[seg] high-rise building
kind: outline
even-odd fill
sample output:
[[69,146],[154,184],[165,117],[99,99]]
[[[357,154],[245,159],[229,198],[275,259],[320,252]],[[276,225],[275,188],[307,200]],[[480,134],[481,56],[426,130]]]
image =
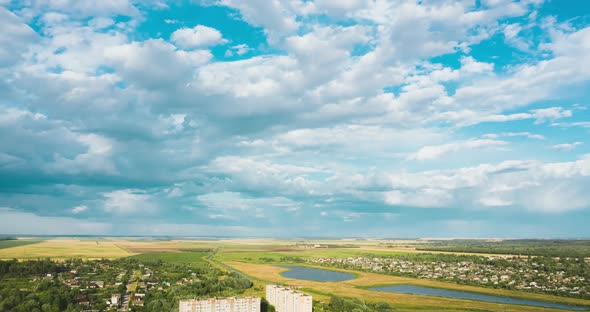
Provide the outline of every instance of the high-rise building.
[[266,298],[269,303],[275,307],[277,312],[312,312],[313,308],[313,302],[311,296],[294,290],[289,288],[276,285],[267,285],[266,290]]
[[260,312],[261,301],[261,297],[230,297],[228,298],[215,298],[201,299],[181,300],[179,303],[179,312]]

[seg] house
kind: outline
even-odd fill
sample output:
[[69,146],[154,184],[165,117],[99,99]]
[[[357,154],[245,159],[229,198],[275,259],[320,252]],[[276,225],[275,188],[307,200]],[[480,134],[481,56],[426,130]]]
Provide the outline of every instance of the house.
[[90,284],[92,284],[96,287],[93,288],[104,288],[104,281],[90,281]]
[[90,301],[88,296],[89,295],[85,293],[81,293],[76,296],[75,301],[79,304],[85,307],[89,306],[90,305]]
[[111,301],[111,306],[115,306],[115,307],[119,305],[120,295],[118,294],[113,294],[111,297],[110,303]]

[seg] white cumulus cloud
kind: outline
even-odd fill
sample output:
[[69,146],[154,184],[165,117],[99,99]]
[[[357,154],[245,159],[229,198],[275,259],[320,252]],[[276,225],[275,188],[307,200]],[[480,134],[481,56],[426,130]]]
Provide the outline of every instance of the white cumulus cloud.
[[178,46],[182,48],[189,49],[212,46],[226,43],[227,39],[223,39],[221,32],[214,28],[202,25],[198,25],[193,28],[183,28],[179,29],[172,33],[171,40]]

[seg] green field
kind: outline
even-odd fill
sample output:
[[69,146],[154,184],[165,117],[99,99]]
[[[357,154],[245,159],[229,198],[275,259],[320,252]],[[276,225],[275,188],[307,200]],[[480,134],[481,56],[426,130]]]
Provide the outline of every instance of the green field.
[[4,241],[0,241],[0,249],[10,248],[28,245],[36,244],[42,242],[42,240],[2,240]]
[[376,255],[389,256],[399,254],[404,254],[403,252],[371,250],[371,251],[358,248],[325,248],[296,250],[274,251],[262,251],[241,250],[227,249],[221,248],[214,259],[221,261],[243,261],[253,263],[292,263],[304,259],[328,257],[352,257],[364,255]]
[[132,259],[136,259],[142,261],[149,261],[160,260],[164,262],[181,264],[202,263],[206,263],[206,257],[210,254],[207,252],[175,252],[171,253],[148,253],[136,255],[127,258]]

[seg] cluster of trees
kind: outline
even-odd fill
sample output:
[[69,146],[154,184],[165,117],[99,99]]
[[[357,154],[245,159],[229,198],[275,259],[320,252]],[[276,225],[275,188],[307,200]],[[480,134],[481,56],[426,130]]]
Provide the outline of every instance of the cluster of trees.
[[67,271],[66,265],[51,261],[50,259],[43,259],[45,260],[25,261],[20,262],[16,260],[4,261],[0,261],[0,277],[4,278],[7,277],[18,277],[33,276],[49,274],[59,273]]
[[16,237],[6,236],[0,236],[0,241],[12,240],[16,240],[17,239]]
[[[266,263],[303,263],[307,262],[307,260],[303,258],[299,257],[286,256],[279,258],[264,257],[258,258],[259,262]],[[247,258],[246,260],[252,260],[251,258]]]
[[75,303],[75,298],[79,290],[73,291],[56,281],[50,280],[42,280],[36,287],[26,288],[21,287],[31,287],[27,284],[14,279],[3,279],[0,283],[0,311],[27,312],[57,312],[64,311],[68,312],[81,311],[83,308]]
[[434,242],[426,246],[417,248],[416,250],[433,251],[466,252],[500,254],[529,255],[534,256],[561,257],[590,257],[590,240],[574,240],[546,239],[544,240],[534,239],[520,240],[507,240],[495,242],[476,240],[461,240],[439,241]]
[[351,298],[347,298],[335,296],[332,296],[329,304],[314,302],[314,311],[331,312],[340,312],[344,311],[351,312],[389,312],[396,310],[389,304],[384,302],[380,302],[372,303],[363,301],[359,299]]
[[262,298],[261,303],[261,312],[276,312],[276,310],[274,306],[269,303],[266,299]]

